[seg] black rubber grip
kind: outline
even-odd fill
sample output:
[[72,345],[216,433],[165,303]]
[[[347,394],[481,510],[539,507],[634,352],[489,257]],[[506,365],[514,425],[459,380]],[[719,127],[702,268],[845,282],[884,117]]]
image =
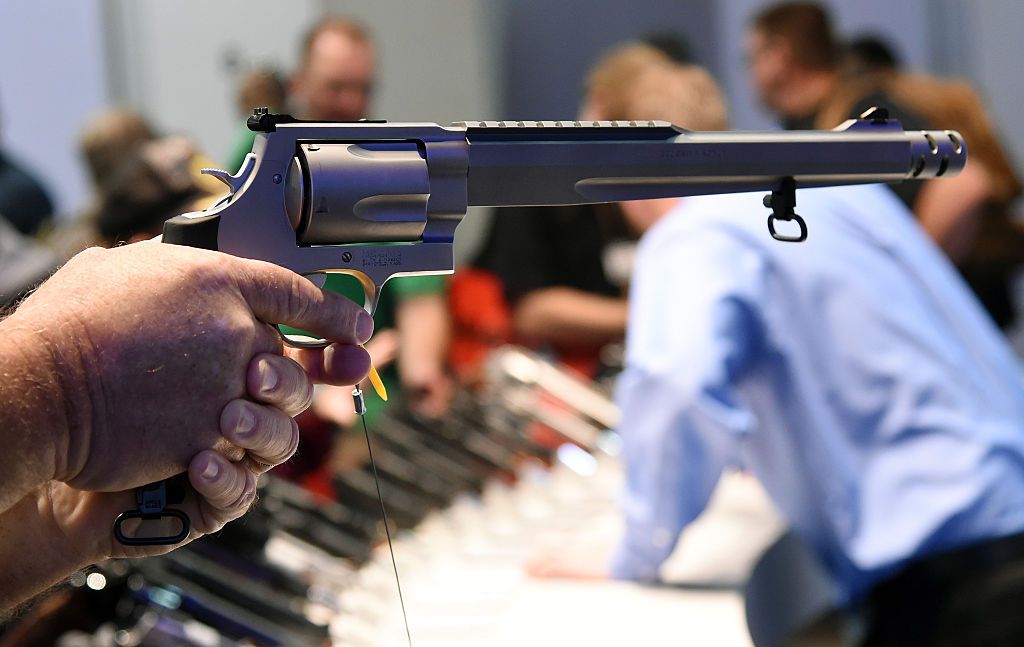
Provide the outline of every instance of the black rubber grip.
[[218,237],[220,214],[201,216],[177,216],[164,223],[162,242],[218,251]]

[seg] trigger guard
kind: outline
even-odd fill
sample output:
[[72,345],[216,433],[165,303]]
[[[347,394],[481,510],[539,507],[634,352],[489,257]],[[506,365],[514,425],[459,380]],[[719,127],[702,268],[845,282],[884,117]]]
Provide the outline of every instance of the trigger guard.
[[[284,344],[294,348],[305,349],[323,349],[333,343],[326,339],[309,337],[305,339],[297,339],[282,332],[280,326],[275,324],[276,329]],[[363,283],[364,293],[364,300],[363,309],[372,316],[376,310],[378,291],[376,287],[371,291],[366,283]],[[326,282],[327,272],[315,272],[301,275],[322,290]]]

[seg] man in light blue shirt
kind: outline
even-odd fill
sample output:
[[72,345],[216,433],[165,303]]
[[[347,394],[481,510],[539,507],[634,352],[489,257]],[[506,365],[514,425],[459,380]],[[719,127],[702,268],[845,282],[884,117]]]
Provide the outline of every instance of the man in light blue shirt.
[[[812,548],[833,578],[841,603],[865,609],[866,644],[1024,644],[1024,445],[1024,388],[1013,352],[948,261],[924,233],[909,210],[883,185],[797,191],[797,212],[807,220],[809,239],[798,245],[776,242],[766,232],[763,193],[625,203],[622,212],[643,235],[636,259],[629,304],[626,363],[618,388],[627,489],[624,500],[626,532],[611,563],[611,576],[653,582],[684,527],[702,511],[724,467],[737,465],[754,473],[800,537]],[[632,75],[601,119],[665,119],[697,131],[726,128],[726,110],[719,89],[706,72],[691,66],[662,65]],[[563,556],[533,571],[546,576],[596,576]]]
[[653,581],[684,526],[700,514],[724,466],[739,465],[755,473],[796,531],[816,552],[850,603],[911,561],[931,554],[1024,531],[1024,391],[1013,352],[941,252],[926,238],[908,210],[883,186],[799,190],[797,211],[808,221],[809,239],[800,245],[780,244],[766,235],[760,193],[685,198],[646,233],[640,245],[631,296],[626,364],[618,389],[628,483],[625,504],[628,531],[613,561],[614,577]]

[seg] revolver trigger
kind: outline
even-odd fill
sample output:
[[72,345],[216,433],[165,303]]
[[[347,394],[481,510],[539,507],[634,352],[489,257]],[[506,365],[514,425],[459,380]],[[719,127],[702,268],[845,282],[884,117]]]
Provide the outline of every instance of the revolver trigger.
[[256,163],[256,156],[253,152],[246,155],[246,156],[240,168],[236,174],[232,175],[226,171],[220,169],[210,168],[203,168],[200,172],[205,175],[209,175],[216,178],[228,186],[232,194],[238,192],[248,179]]

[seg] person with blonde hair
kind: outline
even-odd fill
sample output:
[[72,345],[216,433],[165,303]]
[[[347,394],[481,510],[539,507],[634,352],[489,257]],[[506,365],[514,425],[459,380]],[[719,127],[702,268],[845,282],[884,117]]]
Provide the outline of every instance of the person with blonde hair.
[[638,42],[630,42],[612,49],[601,58],[588,73],[584,86],[585,94],[580,111],[580,118],[586,120],[611,119],[610,115],[618,115],[624,112],[624,102],[628,94],[627,89],[637,76],[654,67],[673,63],[667,55],[653,46]]
[[[549,351],[560,361],[589,376],[598,370],[601,347],[622,340],[626,324],[625,276],[615,268],[616,251],[632,246],[637,235],[627,227],[616,205],[509,208],[502,210],[501,217],[495,219],[484,248],[473,266],[496,277],[502,285],[502,295],[508,306],[513,341]],[[632,41],[613,49],[602,57],[587,76],[579,116],[581,120],[618,119],[623,110],[624,89],[646,69],[672,63],[668,56],[653,46]]]

